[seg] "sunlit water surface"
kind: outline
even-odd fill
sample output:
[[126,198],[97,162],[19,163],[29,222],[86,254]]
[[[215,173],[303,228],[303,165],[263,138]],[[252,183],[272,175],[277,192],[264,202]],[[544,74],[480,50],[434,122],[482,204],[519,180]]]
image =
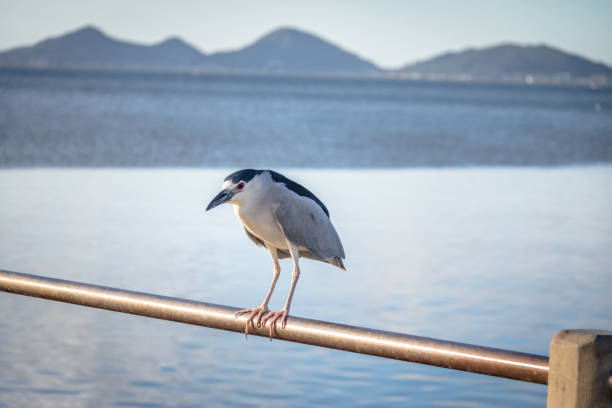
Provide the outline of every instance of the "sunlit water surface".
[[[345,246],[347,272],[305,259],[291,312],[299,316],[547,355],[550,338],[560,329],[580,327],[612,328],[612,166],[585,167],[374,170],[284,170],[287,175],[310,187],[327,205]],[[75,407],[326,406],[543,407],[547,388],[537,385],[277,341],[192,326],[0,293],[0,406]],[[228,170],[140,169],[34,169],[0,171],[0,268],[240,307],[254,306],[261,303],[273,274],[268,254],[251,243],[228,205],[204,214],[204,205],[214,196]],[[289,288],[291,262],[282,260],[283,271],[270,306],[281,308]]]
[[365,168],[428,166],[495,166],[500,165],[537,166],[612,163],[612,88],[593,89],[578,87],[533,86],[326,78],[202,75],[176,75],[128,73],[0,69],[0,167],[57,166],[93,166],[244,167],[246,162],[256,167]]

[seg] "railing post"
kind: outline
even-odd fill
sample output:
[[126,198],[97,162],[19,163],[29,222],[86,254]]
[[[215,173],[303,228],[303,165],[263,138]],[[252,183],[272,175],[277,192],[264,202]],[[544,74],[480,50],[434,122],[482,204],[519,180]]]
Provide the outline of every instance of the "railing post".
[[609,384],[612,367],[612,332],[599,330],[564,330],[557,333],[551,341],[550,351],[547,408],[612,408],[612,391]]

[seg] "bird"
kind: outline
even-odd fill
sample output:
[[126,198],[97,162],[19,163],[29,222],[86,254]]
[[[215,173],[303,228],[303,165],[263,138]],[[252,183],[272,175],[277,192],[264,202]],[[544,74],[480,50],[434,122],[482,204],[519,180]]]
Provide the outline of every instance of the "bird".
[[[299,258],[306,258],[327,263],[344,270],[345,252],[337,231],[331,221],[328,209],[316,196],[305,187],[275,171],[271,170],[241,169],[230,174],[223,180],[222,189],[206,207],[206,212],[226,202],[233,205],[236,216],[242,223],[247,236],[255,244],[268,250],[273,262],[273,278],[267,294],[260,306],[240,310],[235,313],[235,318],[249,313],[244,334],[248,336],[251,321],[259,327],[269,322],[269,332],[271,340],[276,327],[277,320],[281,320],[283,330],[286,325],[294,293],[300,274]],[[293,264],[292,280],[286,303],[280,311],[271,312],[267,307],[280,274],[279,259],[291,257]]]

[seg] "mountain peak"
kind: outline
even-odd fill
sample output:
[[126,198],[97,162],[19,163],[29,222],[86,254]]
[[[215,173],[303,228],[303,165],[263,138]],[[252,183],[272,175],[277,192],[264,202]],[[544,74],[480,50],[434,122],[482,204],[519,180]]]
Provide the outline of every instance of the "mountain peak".
[[579,56],[571,54],[545,44],[525,44],[503,43],[481,48],[470,48],[455,52],[450,52],[436,56],[430,59],[405,66],[402,71],[438,78],[458,78],[462,77],[492,80],[506,79],[515,80],[535,76],[551,78],[585,78],[596,75],[612,75],[612,68],[588,60]]
[[271,72],[325,74],[370,74],[380,72],[380,69],[373,64],[315,35],[293,27],[281,27],[266,34],[247,47],[234,52],[223,52],[212,55],[211,63],[217,66],[231,66],[236,70],[251,72]]
[[297,43],[309,41],[326,43],[326,41],[315,35],[293,27],[281,27],[270,32],[256,41],[256,44],[261,43],[274,43],[283,47],[288,47],[296,44]]
[[305,31],[294,27],[288,26],[283,26],[285,27],[280,27],[271,31],[267,34],[266,34],[261,38],[275,38],[291,36],[299,36],[312,37],[316,37],[316,36]]
[[185,44],[185,41],[181,39],[182,38],[175,36],[171,36],[173,37],[168,37],[168,38],[160,42],[158,45],[162,46],[163,45],[179,45]]
[[112,38],[108,36],[95,26],[89,25],[56,37],[47,39],[32,46],[8,51],[0,54],[0,66],[73,67],[92,69],[159,69],[174,70],[191,69],[200,65],[205,55],[178,38],[170,38],[159,45],[144,45]]
[[166,56],[166,58],[177,60],[177,59],[185,61],[190,65],[197,64],[197,61],[201,61],[205,56],[205,54],[201,52],[196,48],[179,37],[174,36],[166,39],[161,42],[154,45],[152,47]]
[[86,39],[99,38],[107,38],[107,36],[98,28],[92,25],[87,25],[66,34],[61,37],[77,37]]
[[179,48],[188,49],[194,49],[196,48],[185,41],[182,38],[175,36],[172,37],[169,37],[161,42],[154,45],[155,47],[170,48],[181,49]]

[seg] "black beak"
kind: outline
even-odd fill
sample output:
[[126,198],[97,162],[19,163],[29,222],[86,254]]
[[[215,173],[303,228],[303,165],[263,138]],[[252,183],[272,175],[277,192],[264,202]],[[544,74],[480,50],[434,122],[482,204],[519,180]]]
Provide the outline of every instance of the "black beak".
[[228,190],[222,190],[222,191],[218,193],[208,205],[206,208],[206,212],[207,211],[217,206],[226,202],[232,198],[234,194],[235,193]]

